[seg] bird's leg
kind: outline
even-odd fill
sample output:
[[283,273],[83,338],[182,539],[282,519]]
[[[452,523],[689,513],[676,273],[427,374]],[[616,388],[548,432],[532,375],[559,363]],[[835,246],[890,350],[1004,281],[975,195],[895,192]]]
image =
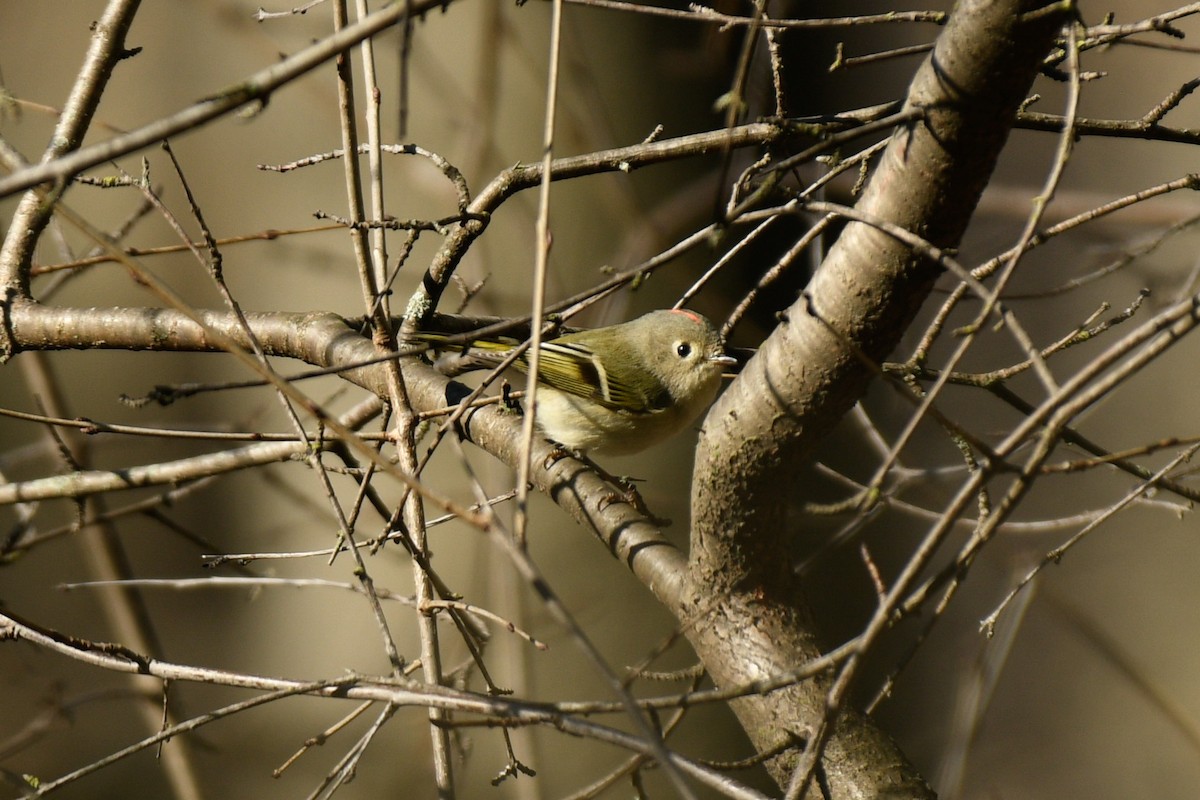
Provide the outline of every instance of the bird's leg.
[[655,515],[648,507],[636,487],[635,482],[644,479],[639,479],[628,476],[618,476],[608,472],[588,459],[592,467],[606,480],[622,489],[621,493],[610,492],[600,499],[599,507],[602,511],[609,503],[622,501],[627,503],[639,513],[646,517],[654,524],[660,527],[668,527],[671,523],[670,519]]

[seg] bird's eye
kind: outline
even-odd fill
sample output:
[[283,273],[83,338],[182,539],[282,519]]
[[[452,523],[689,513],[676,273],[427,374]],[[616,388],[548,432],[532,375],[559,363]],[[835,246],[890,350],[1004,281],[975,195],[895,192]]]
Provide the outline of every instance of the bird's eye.
[[676,352],[679,357],[686,358],[691,354],[692,348],[690,344],[685,342],[681,342],[676,345]]

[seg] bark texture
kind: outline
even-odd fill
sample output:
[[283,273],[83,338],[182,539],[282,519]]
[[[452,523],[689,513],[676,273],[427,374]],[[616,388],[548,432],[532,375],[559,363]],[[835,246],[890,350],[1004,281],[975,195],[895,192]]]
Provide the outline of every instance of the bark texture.
[[[849,223],[802,297],[710,413],[698,450],[693,489],[693,529],[686,597],[677,613],[691,624],[689,637],[719,686],[739,685],[793,668],[820,653],[820,643],[787,555],[794,528],[788,514],[795,497],[794,476],[814,446],[862,396],[873,373],[861,357],[878,363],[886,357],[914,317],[939,274],[939,267],[879,229],[860,223]],[[933,52],[917,72],[907,98],[908,107],[923,110],[922,120],[894,135],[856,208],[867,216],[903,227],[941,248],[957,247],[1011,128],[1015,115],[1065,19],[1062,7],[1029,0],[963,0],[956,7]],[[822,772],[833,797],[924,797],[933,794],[885,735],[858,714],[844,712],[825,752]],[[825,712],[827,680],[811,680],[783,691],[741,699],[735,709],[756,746],[763,751],[813,731]],[[772,761],[773,776],[786,786],[799,755],[794,749]]]

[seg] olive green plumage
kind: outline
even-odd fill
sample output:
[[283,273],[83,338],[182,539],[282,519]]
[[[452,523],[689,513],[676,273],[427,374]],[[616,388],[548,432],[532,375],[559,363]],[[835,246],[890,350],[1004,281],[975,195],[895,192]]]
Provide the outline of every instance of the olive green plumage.
[[[567,334],[541,344],[538,375],[537,424],[549,438],[576,451],[606,454],[635,453],[674,435],[698,418],[716,396],[724,369],[737,362],[726,354],[721,335],[706,318],[687,310],[659,310],[625,323]],[[466,345],[446,345],[437,334],[420,334],[415,338],[430,343],[434,348],[462,351],[474,367],[498,366],[519,342],[508,339],[481,339]],[[523,353],[513,364],[520,371],[528,371],[528,353]]]

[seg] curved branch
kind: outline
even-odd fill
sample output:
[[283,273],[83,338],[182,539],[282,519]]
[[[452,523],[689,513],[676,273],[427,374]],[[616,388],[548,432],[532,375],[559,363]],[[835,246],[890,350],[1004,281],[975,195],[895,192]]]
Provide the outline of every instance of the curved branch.
[[[835,149],[844,143],[878,130],[890,128],[902,121],[889,114],[890,104],[835,114],[801,119],[757,122],[552,160],[550,180],[556,181],[611,172],[629,172],[647,166],[683,158],[722,153],[748,146],[775,147],[790,141],[818,140],[775,168],[784,170]],[[425,274],[424,280],[408,303],[404,317],[419,328],[434,309],[452,274],[472,243],[484,232],[490,217],[504,201],[520,191],[538,186],[542,179],[543,165],[538,163],[517,165],[498,174],[464,210],[465,221],[448,235]]]
[[[342,367],[341,376],[381,397],[387,398],[385,374],[371,341],[359,335],[341,317],[329,312],[297,313],[246,313],[244,328],[231,312],[196,310],[194,318],[176,310],[148,308],[53,308],[26,301],[12,304],[6,317],[17,350],[60,349],[107,349],[209,352],[221,352],[218,338],[247,347],[246,329],[252,332],[266,354],[294,358],[321,367]],[[560,458],[555,446],[539,438],[532,452],[534,485],[590,531],[668,607],[675,607],[681,593],[684,556],[640,511],[621,499],[624,489],[606,481],[586,464],[574,458]],[[461,435],[512,467],[520,456],[520,419],[496,406],[478,407],[462,417]],[[427,412],[456,404],[470,393],[467,388],[443,376],[416,359],[400,359],[404,378],[414,409]],[[112,479],[104,484],[105,489],[134,488]],[[61,476],[47,481],[69,482],[73,476]],[[98,486],[103,476],[92,476]]]
[[[676,159],[721,152],[733,148],[774,143],[789,132],[785,125],[758,122],[727,129],[711,131],[553,160],[550,167],[552,181],[616,171],[627,172],[648,165]],[[439,249],[419,286],[406,306],[405,319],[419,328],[435,308],[453,273],[471,245],[486,229],[489,217],[503,202],[518,192],[538,186],[542,179],[542,163],[517,165],[498,174],[464,210],[465,221],[453,229]]]
[[[92,40],[83,65],[68,97],[42,160],[48,162],[78,148],[89,126],[104,90],[118,62],[126,56],[125,38],[139,5],[137,0],[110,3],[102,18],[94,22]],[[28,296],[29,288],[28,267],[32,251],[51,215],[52,205],[44,202],[37,194],[31,193],[23,197],[10,224],[10,229],[0,246],[0,282],[8,291]],[[9,160],[21,161],[20,157],[13,152]]]

